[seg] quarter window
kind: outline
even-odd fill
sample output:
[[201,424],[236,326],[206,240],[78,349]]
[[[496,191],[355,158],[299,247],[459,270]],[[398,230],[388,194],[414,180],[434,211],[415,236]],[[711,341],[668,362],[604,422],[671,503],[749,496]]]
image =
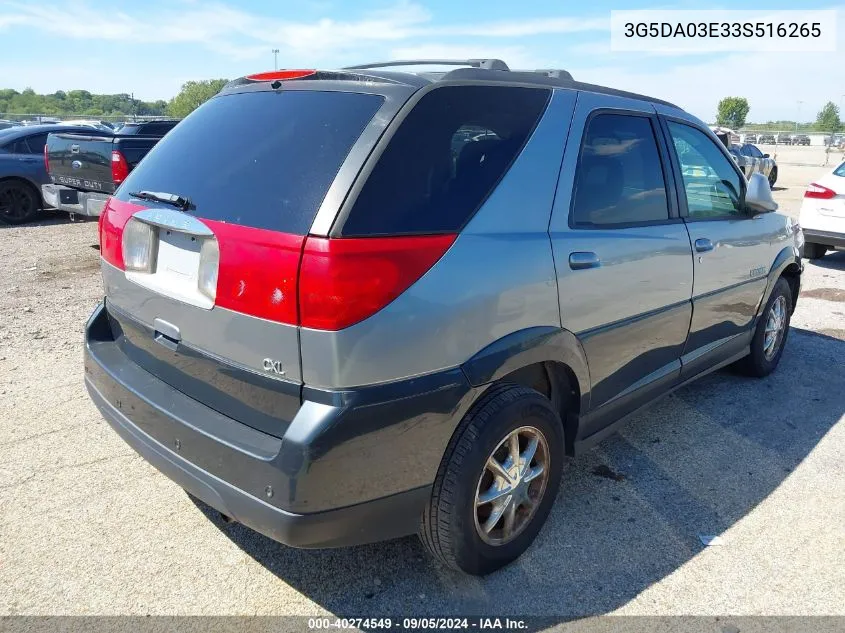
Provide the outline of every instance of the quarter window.
[[631,224],[666,221],[669,217],[666,189],[660,157],[651,120],[643,116],[612,114],[599,114],[591,119],[585,131],[576,171],[572,216],[575,226],[593,226]]
[[729,160],[709,137],[701,131],[690,126],[669,121],[668,125],[681,170],[689,215],[690,219],[704,219],[743,215],[742,206],[743,183],[740,175],[731,165]]
[[340,231],[343,236],[430,234],[459,231],[469,220],[504,176],[518,155],[543,113],[550,97],[550,91],[544,89],[491,86],[454,86],[435,89],[423,96],[399,127],[366,181]]

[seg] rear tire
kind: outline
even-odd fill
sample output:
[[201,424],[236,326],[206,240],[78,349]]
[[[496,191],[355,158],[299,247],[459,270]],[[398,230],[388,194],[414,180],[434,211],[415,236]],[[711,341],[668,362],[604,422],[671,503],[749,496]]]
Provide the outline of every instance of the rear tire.
[[[535,390],[505,382],[488,390],[464,417],[448,446],[438,471],[430,499],[423,516],[420,538],[431,554],[446,566],[475,575],[484,575],[505,566],[520,556],[531,544],[544,524],[559,489],[564,457],[564,440],[561,420],[548,399]],[[489,467],[494,459],[503,469]],[[512,444],[515,435],[516,449]]]
[[16,179],[11,179],[0,182],[0,221],[14,225],[32,221],[38,218],[41,214],[42,202],[39,194],[29,183]]
[[765,308],[761,313],[751,344],[750,354],[736,363],[737,369],[747,375],[755,377],[765,377],[775,370],[778,365],[787,341],[793,301],[789,284],[782,276],[776,283],[774,288]]
[[827,247],[821,244],[805,242],[804,247],[803,255],[805,258],[813,260],[823,258],[827,251]]

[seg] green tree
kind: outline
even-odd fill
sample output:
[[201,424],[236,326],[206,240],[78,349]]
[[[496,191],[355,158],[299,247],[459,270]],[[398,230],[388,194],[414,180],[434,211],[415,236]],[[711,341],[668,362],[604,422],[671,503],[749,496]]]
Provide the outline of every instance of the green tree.
[[209,99],[216,95],[228,81],[227,79],[215,79],[211,80],[189,81],[182,85],[181,92],[171,100],[167,108],[170,115],[175,117],[182,118],[186,116]]
[[828,102],[819,112],[817,116],[816,125],[817,130],[827,133],[834,133],[838,131],[842,124],[840,117],[839,107],[834,102]]
[[717,112],[717,124],[721,126],[726,126],[735,130],[742,128],[744,125],[750,108],[747,99],[742,97],[726,97],[719,102]]

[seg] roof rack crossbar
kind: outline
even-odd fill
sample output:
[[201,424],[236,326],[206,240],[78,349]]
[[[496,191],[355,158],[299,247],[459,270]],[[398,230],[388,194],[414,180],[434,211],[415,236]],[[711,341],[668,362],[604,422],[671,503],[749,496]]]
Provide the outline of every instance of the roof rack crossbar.
[[403,66],[437,65],[468,66],[476,68],[506,71],[510,69],[504,61],[497,59],[470,59],[466,60],[444,59],[422,59],[418,60],[401,60],[371,63],[349,66],[342,68],[342,70],[359,70]]

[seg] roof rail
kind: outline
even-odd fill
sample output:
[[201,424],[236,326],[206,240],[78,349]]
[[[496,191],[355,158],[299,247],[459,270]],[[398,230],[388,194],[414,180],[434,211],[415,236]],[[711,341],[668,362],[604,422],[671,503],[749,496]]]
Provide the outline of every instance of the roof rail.
[[549,77],[562,79],[567,80],[573,80],[572,74],[563,69],[538,69],[531,72],[545,75]]
[[402,60],[370,63],[345,67],[341,70],[358,70],[382,68],[400,66],[440,65],[463,66],[469,66],[475,68],[506,71],[510,69],[504,61],[497,59],[470,59],[466,60],[442,59],[422,59],[420,60]]

